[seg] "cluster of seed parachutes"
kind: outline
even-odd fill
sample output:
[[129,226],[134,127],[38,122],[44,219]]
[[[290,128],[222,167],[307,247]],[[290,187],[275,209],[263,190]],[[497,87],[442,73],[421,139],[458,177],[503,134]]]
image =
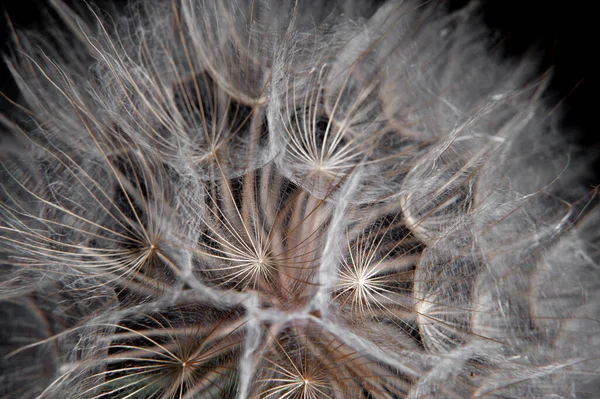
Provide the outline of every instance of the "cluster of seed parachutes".
[[597,385],[598,326],[596,320],[598,250],[590,196],[571,187],[580,169],[565,163],[567,157],[539,99],[545,80],[525,85],[529,64],[505,65],[488,54],[470,8],[450,13],[413,3],[390,1],[376,9],[350,1],[330,6],[300,2],[240,1],[222,2],[181,0],[140,5],[122,27],[108,33],[109,20],[94,31],[57,0],[55,6],[71,31],[54,37],[57,43],[76,41],[78,51],[66,54],[39,47],[31,36],[16,35],[21,51],[9,65],[22,94],[19,121],[0,120],[14,136],[2,149],[0,204],[0,341],[2,398],[323,398],[536,397],[591,394]]

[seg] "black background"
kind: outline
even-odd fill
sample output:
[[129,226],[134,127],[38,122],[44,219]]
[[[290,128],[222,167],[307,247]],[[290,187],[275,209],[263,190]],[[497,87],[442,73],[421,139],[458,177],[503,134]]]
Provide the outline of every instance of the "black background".
[[[552,66],[553,76],[548,94],[552,104],[559,104],[564,117],[563,122],[571,139],[600,154],[600,133],[597,127],[600,116],[599,102],[595,96],[600,94],[596,70],[599,64],[595,59],[599,48],[596,31],[600,22],[595,20],[597,15],[593,9],[594,2],[584,1],[572,1],[568,2],[533,0],[483,0],[483,18],[493,34],[501,38],[507,57],[519,57],[526,51],[533,51],[541,60],[540,73]],[[44,17],[43,11],[46,0],[0,0],[0,8],[6,13],[0,17],[2,51],[6,50],[8,30],[6,15],[16,27],[35,29],[43,25]],[[0,67],[0,90],[13,98],[16,93],[13,83],[3,63]],[[451,7],[459,7],[469,0],[440,0],[448,2]],[[106,4],[122,5],[127,0],[100,0]],[[83,0],[65,0],[66,4],[81,3]],[[600,168],[596,167],[596,176],[600,176]],[[0,100],[0,111],[4,108]]]

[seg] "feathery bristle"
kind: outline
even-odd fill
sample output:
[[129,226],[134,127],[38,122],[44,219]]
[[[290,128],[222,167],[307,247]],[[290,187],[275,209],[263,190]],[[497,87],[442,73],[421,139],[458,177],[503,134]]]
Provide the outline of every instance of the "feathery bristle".
[[176,399],[209,398],[486,398],[595,397],[600,386],[599,265],[597,196],[582,183],[588,166],[548,116],[552,109],[543,98],[549,76],[536,77],[535,61],[503,62],[482,37],[476,1],[457,10],[411,0],[365,1],[185,0],[132,2],[125,16],[110,15],[92,6],[70,9],[60,0],[50,0],[55,19],[45,37],[13,31],[14,53],[5,59],[20,92],[12,113],[0,119],[11,140],[3,140],[0,156],[0,398]]

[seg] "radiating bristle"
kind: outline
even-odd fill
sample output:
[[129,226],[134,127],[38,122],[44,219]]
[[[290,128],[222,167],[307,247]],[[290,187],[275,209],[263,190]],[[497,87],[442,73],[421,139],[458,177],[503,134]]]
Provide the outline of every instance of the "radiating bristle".
[[92,6],[72,10],[61,0],[49,0],[54,16],[46,37],[13,31],[14,52],[5,59],[20,92],[13,114],[0,116],[0,126],[9,133],[0,150],[0,399],[161,399],[228,398],[334,399],[595,397],[600,385],[599,264],[598,199],[581,181],[588,168],[585,157],[570,157],[573,147],[547,115],[552,112],[543,98],[549,75],[536,78],[535,61],[503,62],[483,38],[477,1],[457,10],[410,0],[366,1],[184,0],[132,2],[125,16],[111,15]]

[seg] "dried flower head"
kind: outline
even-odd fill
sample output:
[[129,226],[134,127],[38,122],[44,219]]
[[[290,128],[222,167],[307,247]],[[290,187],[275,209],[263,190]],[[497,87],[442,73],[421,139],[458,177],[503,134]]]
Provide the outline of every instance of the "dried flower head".
[[594,397],[600,387],[599,260],[596,198],[582,182],[586,160],[570,158],[571,151],[542,96],[548,77],[535,78],[534,62],[507,62],[494,55],[477,22],[477,3],[452,11],[410,0],[373,5],[364,1],[185,0],[134,2],[124,17],[112,16],[92,6],[70,10],[61,0],[49,0],[58,19],[45,37],[13,31],[14,51],[5,58],[22,95],[11,114],[0,117],[6,135],[0,153],[0,397],[108,399],[175,398],[488,398]]

